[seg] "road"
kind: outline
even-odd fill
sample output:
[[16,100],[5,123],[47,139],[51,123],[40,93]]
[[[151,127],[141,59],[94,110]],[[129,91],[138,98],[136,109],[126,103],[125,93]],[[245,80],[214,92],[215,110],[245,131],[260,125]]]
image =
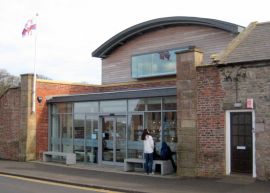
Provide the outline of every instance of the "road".
[[37,180],[26,178],[0,174],[0,193],[53,193],[119,193],[121,192],[117,192],[108,190],[92,188],[84,187],[77,186],[64,184],[45,181]]

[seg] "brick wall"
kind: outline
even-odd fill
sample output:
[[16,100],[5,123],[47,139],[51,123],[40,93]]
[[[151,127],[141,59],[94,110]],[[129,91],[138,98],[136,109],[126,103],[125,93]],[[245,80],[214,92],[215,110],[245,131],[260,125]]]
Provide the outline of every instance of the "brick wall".
[[19,141],[20,119],[20,88],[13,88],[11,89],[10,89],[4,94],[0,97],[0,140],[0,159],[18,160],[19,158]]
[[46,103],[46,97],[55,95],[72,94],[79,94],[84,93],[97,92],[99,88],[91,85],[85,85],[62,83],[50,81],[38,80],[37,83],[37,96],[41,96],[43,99],[41,103],[36,102],[36,106],[37,112],[36,111],[37,131],[37,145],[36,143],[37,151],[36,149],[37,155],[37,159],[40,159],[40,154],[44,151],[48,150],[48,107]]
[[221,86],[220,79],[219,71],[216,67],[207,67],[202,67],[197,68],[197,92],[198,100],[197,111],[198,137],[197,141],[198,145],[198,176],[216,176],[225,174],[225,119],[225,114],[222,108],[222,104],[224,95],[224,91]]

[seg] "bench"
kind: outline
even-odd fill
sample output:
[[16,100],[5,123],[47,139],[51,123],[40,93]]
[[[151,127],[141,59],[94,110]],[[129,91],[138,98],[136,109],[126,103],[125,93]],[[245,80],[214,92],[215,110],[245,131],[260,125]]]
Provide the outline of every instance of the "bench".
[[68,165],[72,164],[76,164],[76,154],[72,153],[61,152],[47,151],[45,152],[43,152],[43,161],[45,162],[52,161],[52,157],[54,156],[58,156],[62,157],[66,160],[66,164]]
[[[174,172],[174,170],[172,164],[170,160],[153,160],[153,171],[155,172],[156,165],[160,165],[161,171],[161,175],[164,175],[169,174]],[[127,158],[129,159],[124,159],[124,171],[134,171],[135,167],[135,164],[144,164],[145,162],[145,160],[144,159],[132,158]]]

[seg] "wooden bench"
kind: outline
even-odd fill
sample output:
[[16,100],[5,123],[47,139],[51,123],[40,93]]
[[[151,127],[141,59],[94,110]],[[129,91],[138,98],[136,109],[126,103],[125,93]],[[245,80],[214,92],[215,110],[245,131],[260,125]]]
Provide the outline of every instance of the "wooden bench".
[[[170,160],[153,160],[153,171],[155,172],[156,165],[160,165],[161,171],[161,175],[164,175],[169,174],[174,172],[174,170],[172,164]],[[132,158],[127,158],[129,159],[124,159],[124,171],[134,171],[135,169],[135,164],[144,164],[145,162],[145,160],[144,159]]]
[[52,157],[55,156],[63,157],[66,161],[67,166],[68,165],[72,164],[76,164],[76,154],[72,153],[61,152],[47,151],[45,152],[43,152],[43,161],[45,162],[52,161]]

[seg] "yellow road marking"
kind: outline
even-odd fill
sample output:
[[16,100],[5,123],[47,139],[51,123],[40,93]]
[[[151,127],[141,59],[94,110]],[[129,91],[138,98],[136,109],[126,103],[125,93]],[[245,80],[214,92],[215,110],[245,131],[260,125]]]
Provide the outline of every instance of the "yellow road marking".
[[50,182],[45,180],[45,181],[34,179],[26,178],[17,176],[2,174],[0,174],[0,176],[6,177],[9,178],[17,179],[26,181],[39,183],[44,184],[58,186],[69,188],[77,189],[81,190],[92,191],[104,193],[122,193],[120,192],[113,191],[102,189],[88,187],[84,187],[73,185],[63,184],[55,182]]

